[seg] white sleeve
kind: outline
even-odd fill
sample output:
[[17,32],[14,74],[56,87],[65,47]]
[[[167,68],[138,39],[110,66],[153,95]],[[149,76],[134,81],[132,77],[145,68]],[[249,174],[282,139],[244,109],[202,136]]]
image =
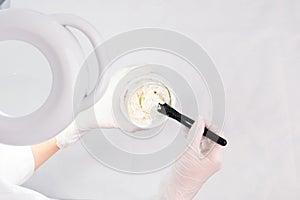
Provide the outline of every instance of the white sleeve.
[[34,171],[34,158],[30,146],[12,146],[8,145],[0,144],[0,179],[1,179],[15,185],[20,185],[25,182],[25,181],[31,177]]
[[51,199],[35,191],[31,190],[30,189],[15,185],[12,184],[0,179],[0,199],[19,200],[53,200],[55,199]]

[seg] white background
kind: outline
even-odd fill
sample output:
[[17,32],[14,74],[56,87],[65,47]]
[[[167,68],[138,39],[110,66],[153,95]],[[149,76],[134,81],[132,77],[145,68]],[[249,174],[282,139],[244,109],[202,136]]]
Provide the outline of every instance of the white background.
[[[158,27],[170,29],[181,32],[203,46],[213,60],[223,80],[226,94],[226,120],[224,130],[229,142],[228,146],[225,150],[223,169],[208,181],[198,194],[196,199],[214,200],[218,199],[229,200],[268,199],[277,200],[284,199],[295,200],[300,198],[300,177],[299,173],[300,163],[300,129],[298,125],[300,121],[299,67],[300,63],[300,2],[296,0],[212,0],[208,1],[192,0],[181,1],[177,0],[154,0],[150,1],[140,0],[86,0],[82,1],[66,0],[51,0],[46,1],[30,0],[12,0],[12,7],[28,8],[47,13],[63,12],[76,14],[86,19],[98,29],[105,39],[122,32],[143,27]],[[123,174],[110,170],[93,160],[79,143],[73,147],[60,152],[45,164],[26,185],[51,197],[79,199],[146,199],[157,192],[160,181],[167,170],[142,176],[136,176]]]

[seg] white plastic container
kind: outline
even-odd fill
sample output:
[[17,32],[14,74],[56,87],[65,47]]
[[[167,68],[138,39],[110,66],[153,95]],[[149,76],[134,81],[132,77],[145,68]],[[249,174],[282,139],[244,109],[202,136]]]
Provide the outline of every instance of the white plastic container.
[[[165,76],[164,71],[160,71],[158,65],[148,64],[146,65],[136,66],[131,68],[127,74],[119,81],[114,92],[113,103],[113,112],[115,120],[121,129],[128,132],[132,132],[136,130],[157,128],[162,125],[166,121],[167,117],[157,112],[158,102],[163,103],[167,103],[172,106],[175,106],[176,102],[176,97],[174,92],[171,87],[169,82],[163,77]],[[154,86],[157,88],[159,88],[167,93],[165,96],[167,100],[165,101],[157,101],[157,97],[158,93],[151,94],[143,98],[141,95],[140,101],[155,100],[148,105],[152,108],[143,108],[145,112],[138,112],[134,113],[130,112],[130,105],[136,102],[131,102],[133,95],[137,95],[136,91],[143,88],[143,92],[147,92],[144,90],[149,90],[148,92],[157,92],[152,88],[148,87]],[[144,106],[142,105],[138,105],[138,109]],[[134,114],[141,115],[139,116],[134,116]],[[143,104],[143,101],[138,103]],[[142,119],[145,117],[144,122]]]

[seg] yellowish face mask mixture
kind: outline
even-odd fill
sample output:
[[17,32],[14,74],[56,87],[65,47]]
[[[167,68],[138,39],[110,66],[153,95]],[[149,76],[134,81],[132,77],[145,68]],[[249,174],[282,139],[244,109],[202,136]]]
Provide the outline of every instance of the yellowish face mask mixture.
[[172,102],[172,96],[170,90],[165,86],[161,84],[157,83],[150,83],[137,88],[134,90],[132,94],[129,98],[127,102],[127,109],[128,115],[134,124],[140,127],[145,128],[151,126],[154,119],[156,115],[161,115],[155,111],[157,109],[158,103],[166,103],[170,105]]

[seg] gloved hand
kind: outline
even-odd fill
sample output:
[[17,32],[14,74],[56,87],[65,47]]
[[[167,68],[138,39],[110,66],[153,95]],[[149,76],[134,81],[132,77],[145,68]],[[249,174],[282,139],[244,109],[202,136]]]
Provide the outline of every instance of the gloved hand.
[[113,118],[112,101],[114,91],[119,81],[131,68],[127,67],[120,70],[115,73],[111,76],[109,72],[105,73],[102,78],[109,81],[108,87],[106,88],[104,93],[100,100],[91,107],[79,113],[74,120],[69,126],[56,136],[57,146],[61,149],[65,148],[75,143],[86,133],[90,130],[102,128],[118,128],[118,127]]
[[[208,139],[202,135],[204,130],[205,124],[204,120],[198,119],[197,123],[194,124],[191,130],[193,129],[197,132],[195,138],[186,151],[178,161],[175,164],[170,175],[169,179],[164,183],[162,191],[158,199],[161,200],[189,200],[193,199],[202,186],[208,179],[210,177],[219,170],[221,169],[221,162],[222,150],[220,145],[215,144]],[[189,133],[189,129],[185,129],[184,135]],[[218,135],[224,135],[220,131]],[[206,123],[206,127],[210,129],[208,126]],[[216,130],[211,130],[214,131],[216,134]],[[205,157],[201,157],[202,154]]]
[[87,132],[83,131],[80,131],[77,126],[74,120],[69,126],[62,131],[55,137],[56,139],[56,145],[60,148],[58,149],[63,149],[72,145],[73,144],[74,144]]
[[[126,67],[114,72],[112,74],[110,70],[106,71],[102,77],[103,80],[104,78],[104,82],[108,81],[109,83],[107,87],[108,88],[102,88],[106,86],[100,85],[99,89],[104,90],[103,97],[102,95],[101,99],[88,109],[84,111],[79,115],[78,120],[80,123],[84,121],[83,125],[86,124],[85,127],[87,127],[91,129],[102,128],[119,128],[115,121],[114,122],[113,113],[113,109],[112,105],[114,92],[116,87],[121,79],[134,67]],[[92,121],[91,122],[90,117],[94,115],[95,118],[96,116],[96,121]]]

